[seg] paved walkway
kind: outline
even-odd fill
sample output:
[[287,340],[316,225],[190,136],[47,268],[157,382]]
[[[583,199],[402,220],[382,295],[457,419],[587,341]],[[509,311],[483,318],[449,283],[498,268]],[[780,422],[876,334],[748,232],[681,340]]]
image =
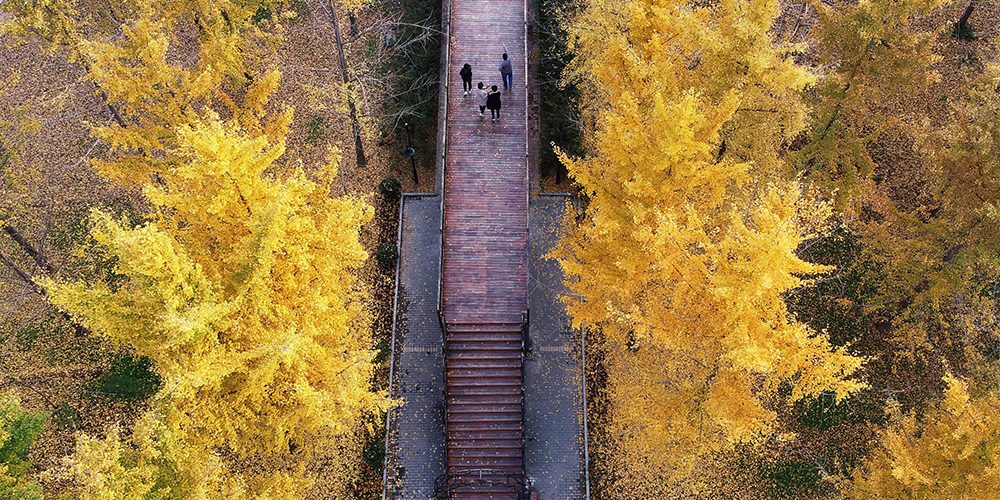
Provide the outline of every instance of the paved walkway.
[[530,286],[529,303],[531,314],[529,337],[531,348],[526,358],[524,384],[525,403],[526,472],[532,483],[532,491],[537,492],[539,500],[577,500],[583,498],[582,385],[579,338],[570,329],[570,322],[560,298],[565,291],[562,272],[557,262],[543,258],[561,237],[561,222],[569,201],[561,197],[532,197],[530,211]]
[[[397,337],[396,395],[406,402],[395,411],[391,430],[388,498],[423,500],[434,496],[434,479],[447,469],[458,477],[470,469],[526,473],[539,500],[583,499],[579,352],[559,298],[564,288],[558,264],[541,258],[558,238],[565,198],[534,198],[531,202],[531,246],[529,255],[527,164],[524,20],[524,0],[451,1],[448,82],[444,98],[448,119],[443,150],[444,244],[441,256],[439,198],[408,199],[404,205],[402,238],[400,244],[400,326]],[[459,70],[465,62],[473,66],[473,81],[503,87],[497,68],[506,49],[514,69],[514,90],[502,93],[503,111],[498,123],[481,116],[473,95],[463,96]],[[513,498],[511,494],[478,484],[475,489],[460,485],[457,498]],[[529,308],[532,314],[529,334],[534,347],[522,364],[520,348],[520,314]],[[440,270],[443,313],[448,323],[447,338],[443,338],[434,307]],[[452,434],[445,440],[446,417]],[[440,350],[447,340],[447,362]]]
[[[443,295],[444,314],[447,322],[518,322],[527,305],[526,150],[523,0],[491,0],[487,2],[455,0],[451,4],[450,87],[447,95],[448,121],[445,181],[445,233]],[[489,111],[481,118],[473,95],[463,96],[459,71],[466,62],[473,66],[473,83],[495,84],[502,90],[501,76],[497,70],[505,45],[514,69],[514,91],[502,93],[502,118],[497,122],[491,122]]]
[[433,497],[435,478],[444,473],[445,453],[444,409],[444,362],[442,352],[443,339],[436,312],[440,240],[440,197],[415,198],[404,199],[402,236],[400,243],[400,257],[397,338],[397,364],[394,376],[396,383],[395,396],[404,400],[403,406],[393,410],[393,430],[391,440],[388,498],[404,500],[424,500]]
[[[454,0],[451,5],[449,74],[454,78],[446,93],[448,119],[445,161],[442,308],[446,326],[446,409],[448,486],[458,500],[518,500],[518,491],[525,492],[523,444],[522,313],[527,312],[527,149],[525,105],[525,14],[523,0],[493,0],[486,2]],[[463,95],[459,72],[465,63],[473,68],[473,82],[498,87],[503,105],[498,121],[481,115],[473,93]],[[506,53],[517,78],[514,88],[504,90],[498,67]]]

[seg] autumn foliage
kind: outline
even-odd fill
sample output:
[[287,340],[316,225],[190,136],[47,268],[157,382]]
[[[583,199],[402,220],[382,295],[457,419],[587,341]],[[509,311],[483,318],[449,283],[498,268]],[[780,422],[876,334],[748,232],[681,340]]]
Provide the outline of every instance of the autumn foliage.
[[[791,7],[772,2],[679,2],[655,0],[590,0],[564,20],[574,58],[563,77],[580,88],[584,156],[561,158],[587,202],[582,219],[569,218],[562,246],[555,252],[567,277],[569,313],[595,340],[599,386],[597,466],[602,498],[671,498],[729,493],[748,498],[796,497],[779,473],[755,466],[761,489],[730,485],[754,463],[806,463],[826,491],[861,498],[897,498],[934,494],[930,498],[971,498],[998,485],[991,463],[997,415],[987,410],[995,382],[996,296],[990,269],[996,269],[994,165],[996,148],[995,69],[987,66],[982,77],[966,80],[950,113],[911,105],[913,97],[937,93],[940,34],[927,26],[945,2],[812,3]],[[857,448],[814,458],[812,447],[833,441],[802,423],[802,409],[827,395],[837,412],[876,399],[881,410],[857,410]],[[871,331],[842,332],[833,346],[815,307],[796,301],[793,314],[787,300],[819,279],[864,292],[876,305],[827,296],[835,311]],[[803,250],[847,230],[858,249],[824,266],[803,260]],[[977,392],[967,392],[965,378],[934,376],[950,362],[963,365],[965,374],[981,381]],[[908,376],[922,388],[902,397],[910,406],[902,409],[893,383]],[[904,362],[932,371],[868,379],[872,374],[904,369]],[[925,423],[915,404],[948,423]],[[885,151],[890,140],[910,145],[910,150]],[[875,454],[866,464],[857,463],[858,452]],[[887,323],[893,334],[890,339],[876,339]],[[869,443],[871,431],[883,436]],[[888,175],[895,183],[878,185]]]
[[[161,488],[167,470],[176,478],[170,489],[185,491],[184,497],[199,498],[212,492],[286,498],[302,488],[301,462],[320,435],[350,436],[360,415],[382,408],[381,398],[370,390],[372,352],[366,342],[353,271],[367,256],[357,239],[358,227],[370,217],[370,208],[358,199],[331,199],[327,185],[336,167],[327,167],[323,183],[309,181],[300,170],[275,180],[264,173],[282,153],[283,143],[248,134],[237,124],[223,122],[209,112],[202,123],[179,130],[179,168],[163,172],[165,183],[146,185],[145,194],[160,210],[154,221],[132,228],[101,213],[95,213],[93,236],[109,258],[117,260],[112,283],[52,283],[52,298],[93,329],[153,359],[164,384],[134,441],[155,467],[141,487]],[[122,453],[114,433],[102,444],[84,440],[74,461],[79,471],[102,470],[108,475],[89,489],[93,495],[122,481],[112,463],[101,464],[105,453]],[[257,474],[237,473],[239,466],[225,463],[224,459],[260,461]],[[215,463],[215,474],[203,474],[207,463]]]
[[825,269],[802,260],[794,253],[801,242],[821,231],[830,207],[806,198],[797,182],[780,176],[788,170],[777,153],[777,145],[803,127],[805,106],[797,94],[813,77],[781,56],[791,48],[772,44],[766,34],[778,12],[775,4],[751,3],[741,12],[734,1],[692,10],[685,3],[639,2],[593,3],[579,15],[569,29],[578,53],[575,70],[585,84],[595,126],[590,146],[596,154],[582,159],[563,158],[568,170],[588,197],[587,220],[572,231],[558,252],[572,292],[567,304],[576,324],[600,331],[607,379],[611,434],[617,436],[602,454],[620,479],[612,491],[651,497],[699,489],[698,460],[739,443],[764,441],[775,433],[775,406],[829,390],[843,397],[864,386],[848,378],[862,363],[788,315],[782,296]]
[[[104,176],[140,190],[149,210],[142,218],[122,218],[95,209],[90,215],[90,248],[83,249],[109,271],[107,276],[40,280],[49,300],[96,334],[151,360],[162,384],[132,429],[111,428],[102,436],[81,435],[63,470],[49,473],[74,478],[80,499],[137,498],[299,498],[312,481],[307,471],[316,450],[339,449],[326,466],[349,471],[360,451],[365,422],[387,408],[386,396],[372,387],[374,351],[358,273],[368,256],[358,237],[373,209],[359,197],[331,195],[340,157],[332,150],[326,163],[307,166],[283,160],[292,110],[268,104],[281,79],[277,70],[248,73],[253,44],[263,39],[249,20],[258,3],[214,4],[166,2],[162,5],[122,3],[120,11],[132,19],[115,38],[88,37],[86,31],[100,26],[76,15],[78,6],[67,2],[56,6],[28,3],[7,30],[37,33],[54,50],[68,51],[72,60],[84,61],[91,81],[124,122],[93,125],[94,134],[109,145],[111,156],[93,163]],[[198,59],[192,66],[178,62],[172,52],[181,18],[193,15],[200,27]],[[342,495],[352,479],[348,473],[339,484],[326,485]]]
[[[1000,492],[1000,377],[1000,301],[1000,76],[995,9],[944,0],[775,1],[554,0],[568,51],[551,57],[566,66],[562,82],[579,92],[578,113],[561,122],[583,143],[555,151],[583,199],[582,210],[567,215],[563,243],[552,253],[566,274],[566,309],[587,335],[594,498],[701,498],[988,499]],[[379,374],[369,312],[373,299],[358,276],[368,260],[361,234],[375,212],[362,194],[347,194],[338,148],[315,148],[310,162],[296,160],[292,100],[313,114],[309,145],[338,117],[359,165],[380,162],[378,148],[364,149],[363,136],[426,105],[405,100],[405,92],[435,93],[435,80],[422,74],[397,94],[403,70],[417,72],[406,47],[432,46],[437,32],[398,18],[358,28],[355,13],[375,4],[366,0],[327,2],[156,0],[14,0],[0,3],[0,35],[7,44],[33,44],[71,69],[93,103],[70,118],[100,109],[83,125],[95,141],[80,162],[130,199],[128,210],[91,209],[81,221],[83,244],[66,245],[64,268],[34,261],[43,272],[19,277],[25,290],[81,333],[150,364],[153,395],[119,424],[74,434],[63,458],[46,471],[33,469],[29,448],[44,429],[47,415],[25,410],[15,393],[0,392],[0,497],[42,499],[42,485],[59,482],[80,499],[300,499],[316,492],[316,469],[325,469],[324,496],[343,499],[382,480],[376,466],[358,466],[374,423],[391,403],[372,383]],[[0,188],[5,188],[0,225],[42,220],[26,186],[40,169],[15,157],[43,123],[20,107],[0,124]],[[291,92],[281,64],[284,24],[304,12],[321,19],[332,69],[294,67],[333,75],[327,80],[305,76]],[[0,79],[0,95],[19,86],[19,71]],[[976,9],[961,29],[954,23],[969,5]],[[44,105],[62,109],[68,88]]]
[[[919,422],[916,415],[909,414],[887,429],[883,438],[883,449],[876,451],[869,463],[856,471],[853,485],[844,492],[843,498],[875,499],[916,498],[939,499],[964,498],[987,498],[996,492],[996,487],[1000,482],[1000,473],[994,461],[1000,445],[1000,416],[996,413],[1000,401],[995,390],[977,394],[971,390],[967,381],[948,375],[943,400]],[[902,415],[899,406],[889,409]]]

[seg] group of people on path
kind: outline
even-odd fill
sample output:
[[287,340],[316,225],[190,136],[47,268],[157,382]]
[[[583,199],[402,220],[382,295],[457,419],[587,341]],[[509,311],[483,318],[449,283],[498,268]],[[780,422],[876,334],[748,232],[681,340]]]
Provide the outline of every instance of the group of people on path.
[[[480,110],[480,117],[483,117],[486,109],[490,109],[491,113],[492,121],[495,122],[499,120],[502,106],[500,92],[497,85],[487,86],[482,82],[478,82],[478,88],[473,91],[472,80],[472,66],[466,62],[459,73],[463,81],[463,95],[467,96],[474,91]],[[513,88],[512,77],[512,66],[505,51],[502,55],[502,60],[498,69],[501,75],[503,83],[503,89],[506,91]]]

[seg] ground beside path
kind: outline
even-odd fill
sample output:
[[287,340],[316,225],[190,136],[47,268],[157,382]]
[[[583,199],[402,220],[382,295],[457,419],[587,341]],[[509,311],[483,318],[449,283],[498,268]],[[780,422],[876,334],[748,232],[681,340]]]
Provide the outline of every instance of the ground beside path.
[[406,198],[403,206],[400,257],[395,380],[394,396],[404,401],[401,407],[394,409],[391,439],[388,498],[403,500],[424,500],[433,497],[435,478],[444,473],[445,453],[444,410],[444,363],[442,351],[443,339],[436,312],[437,307],[440,242],[440,198],[436,197]]
[[565,292],[562,273],[558,263],[545,257],[561,236],[561,223],[570,201],[563,197],[532,197],[530,210],[529,252],[530,282],[529,304],[531,313],[529,334],[530,350],[525,359],[525,436],[526,471],[539,500],[574,500],[584,498],[583,480],[582,384],[579,336],[573,334],[561,297]]

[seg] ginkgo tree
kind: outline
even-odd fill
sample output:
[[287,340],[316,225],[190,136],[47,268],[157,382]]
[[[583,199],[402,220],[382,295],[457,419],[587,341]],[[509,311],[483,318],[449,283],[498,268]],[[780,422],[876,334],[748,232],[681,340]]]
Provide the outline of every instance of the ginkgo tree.
[[[0,34],[10,35],[13,42],[34,38],[49,52],[61,54],[68,62],[81,65],[107,104],[119,126],[130,127],[140,116],[126,116],[150,110],[121,108],[123,104],[133,104],[145,97],[168,94],[173,97],[197,98],[198,94],[183,91],[198,87],[202,96],[208,96],[219,90],[219,84],[226,80],[238,86],[253,80],[264,56],[262,49],[280,41],[281,24],[275,22],[270,29],[261,29],[258,22],[265,16],[270,19],[273,10],[280,10],[281,3],[273,0],[234,2],[226,0],[207,2],[192,0],[147,1],[115,0],[96,2],[92,0],[30,0],[22,2],[6,2],[0,6],[0,10],[11,16],[0,23]],[[129,55],[138,61],[134,66],[119,58],[118,74],[109,79],[101,79],[111,68],[98,65],[130,48],[114,44],[122,36],[135,40],[130,32],[149,33],[151,28],[142,24],[154,23],[159,34],[166,34],[175,42],[191,25],[198,29],[197,62],[185,72],[176,67],[171,71],[161,65],[157,70],[131,74],[131,80],[122,71],[162,56],[163,40],[137,47]],[[128,86],[129,92],[117,93],[109,92],[103,85]],[[194,74],[184,89],[176,88],[183,73]],[[287,11],[277,18],[292,16]],[[163,109],[160,114],[177,109]]]
[[[954,345],[966,348],[987,350],[998,334],[988,328],[966,328],[958,317],[962,311],[982,309],[977,302],[984,298],[990,302],[988,310],[997,296],[991,285],[996,282],[996,271],[1000,258],[997,252],[1000,230],[1000,163],[997,159],[1000,154],[1000,98],[996,91],[1000,67],[994,64],[986,66],[981,76],[968,82],[960,99],[952,105],[944,125],[922,135],[918,143],[924,169],[918,203],[897,203],[889,193],[873,190],[866,193],[866,201],[884,220],[866,223],[862,230],[871,249],[868,260],[879,263],[887,276],[879,293],[891,301],[904,304],[896,321],[898,326],[895,336],[906,347],[911,349],[929,344],[929,332],[946,331],[938,347],[943,347],[947,337],[954,337]],[[983,339],[970,343],[968,339]]]
[[792,154],[792,162],[812,181],[822,186],[841,210],[858,203],[860,192],[874,174],[875,163],[870,147],[888,133],[919,135],[922,115],[906,109],[905,103],[939,79],[932,65],[941,59],[934,51],[933,42],[940,26],[916,21],[947,4],[948,0],[862,0],[855,3],[831,4],[820,0],[807,3],[817,14],[817,24],[810,37],[823,76],[811,92],[810,119],[803,146]]
[[943,378],[947,385],[942,402],[921,418],[912,413],[906,415],[896,402],[890,405],[891,423],[883,432],[881,449],[876,451],[864,466],[855,471],[852,483],[842,491],[842,499],[896,499],[901,498],[942,499],[966,499],[989,498],[1000,490],[1000,469],[995,462],[1000,449],[1000,398],[995,390],[971,387],[968,380],[949,374]]
[[[95,126],[94,134],[112,146],[116,155],[110,162],[95,162],[95,166],[104,174],[126,184],[142,184],[160,175],[160,170],[178,160],[169,154],[176,149],[178,128],[197,120],[203,106],[222,101],[234,115],[244,118],[244,126],[256,127],[260,117],[254,110],[258,101],[274,88],[275,72],[266,70],[249,73],[245,66],[253,61],[251,51],[243,47],[253,40],[264,36],[259,29],[245,35],[234,28],[226,31],[226,36],[203,36],[196,64],[191,66],[176,63],[175,56],[181,12],[154,10],[150,7],[139,8],[132,24],[122,26],[122,36],[115,39],[82,39],[77,46],[82,58],[89,61],[89,79],[107,94],[109,103],[119,107],[129,126]],[[226,12],[224,4],[213,8],[213,12]],[[240,84],[229,93],[222,89]],[[234,102],[239,98],[229,94],[240,95],[245,102]],[[249,10],[242,13],[249,18]]]
[[805,106],[798,94],[814,77],[785,56],[795,48],[775,42],[768,31],[779,11],[776,3],[724,1],[705,5],[655,0],[592,0],[567,27],[575,54],[569,78],[579,78],[587,121],[594,125],[584,137],[590,156],[562,159],[588,200],[584,223],[569,227],[557,255],[571,292],[566,301],[575,325],[598,331],[609,407],[601,452],[612,496],[654,498],[702,489],[700,461],[737,443],[759,443],[775,436],[776,409],[784,396],[793,401],[828,389],[842,397],[863,386],[848,378],[862,363],[789,316],[782,296],[827,269],[803,261],[794,254],[802,239],[822,229],[830,207],[805,195],[780,158],[781,144],[804,127]]
[[[372,217],[372,208],[359,197],[331,197],[330,186],[338,172],[339,156],[333,151],[326,164],[305,166],[281,160],[293,111],[269,103],[280,82],[280,73],[261,63],[249,70],[259,47],[275,37],[256,28],[255,15],[277,2],[114,2],[96,7],[85,1],[55,0],[18,3],[3,28],[6,33],[38,36],[47,47],[83,64],[91,81],[120,117],[116,126],[93,126],[93,131],[109,147],[109,157],[92,162],[104,176],[143,191],[147,212],[141,220],[120,219],[101,211],[92,211],[89,253],[112,269],[111,275],[41,281],[48,298],[98,335],[151,360],[163,384],[134,426],[109,428],[103,436],[82,435],[63,472],[74,477],[80,498],[298,498],[309,485],[314,450],[323,450],[323,466],[348,472],[324,488],[340,497],[352,481],[351,464],[360,455],[365,422],[388,405],[385,395],[371,388],[373,348],[363,304],[366,294],[355,275],[368,256],[359,240],[360,227]],[[185,60],[178,57],[187,22],[198,28],[197,54]]]
[[[356,449],[355,435],[364,415],[386,408],[385,398],[370,388],[373,354],[361,303],[364,296],[354,275],[367,256],[357,237],[361,225],[370,219],[373,210],[359,198],[331,198],[329,188],[336,171],[336,158],[310,177],[294,164],[272,173],[284,151],[290,109],[267,130],[245,115],[225,120],[206,108],[197,119],[176,128],[177,144],[168,153],[177,160],[158,170],[160,181],[146,183],[142,190],[155,210],[150,220],[134,225],[97,211],[92,214],[95,248],[115,262],[114,279],[47,284],[53,301],[70,312],[93,331],[152,359],[164,384],[131,436],[132,446],[121,445],[114,430],[103,441],[83,437],[70,463],[83,484],[82,498],[103,498],[104,491],[155,491],[172,498],[295,498],[308,483],[304,467],[318,439],[339,440],[344,450]],[[262,103],[277,83],[277,76],[260,80],[249,94],[262,96],[250,113],[263,115]]]

